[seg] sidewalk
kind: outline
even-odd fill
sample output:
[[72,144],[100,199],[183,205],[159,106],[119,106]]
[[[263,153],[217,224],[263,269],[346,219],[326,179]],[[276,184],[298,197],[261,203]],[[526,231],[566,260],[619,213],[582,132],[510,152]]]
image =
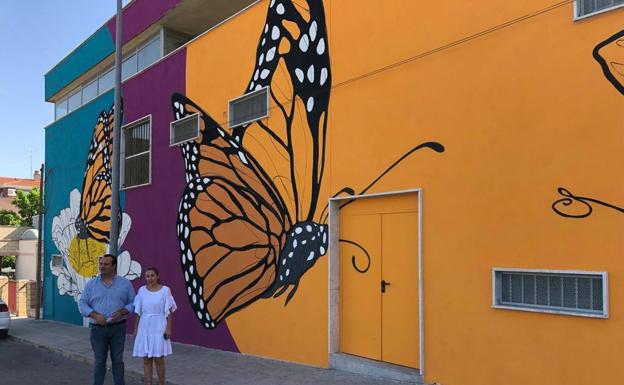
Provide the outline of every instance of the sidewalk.
[[[167,383],[173,385],[216,385],[220,384],[235,385],[243,384],[264,385],[312,385],[329,384],[352,385],[402,385],[407,383],[370,378],[337,370],[325,369],[267,359],[177,343],[173,343],[174,354],[167,358]],[[14,319],[11,324],[10,337],[22,342],[59,353],[67,357],[89,363],[94,361],[89,341],[89,330],[84,327],[51,321],[27,319]],[[141,379],[143,375],[142,360],[131,357],[133,339],[128,336],[124,356],[127,376]]]

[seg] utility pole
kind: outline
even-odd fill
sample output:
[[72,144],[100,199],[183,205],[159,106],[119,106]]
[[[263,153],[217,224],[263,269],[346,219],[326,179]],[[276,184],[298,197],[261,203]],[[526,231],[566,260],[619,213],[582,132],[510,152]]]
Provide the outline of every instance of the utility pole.
[[41,277],[42,267],[42,258],[43,216],[43,207],[44,185],[44,172],[45,168],[43,163],[40,169],[39,199],[38,206],[38,232],[37,255],[36,278],[36,311],[35,318],[40,320],[41,299],[42,289],[41,285],[42,281]]
[[117,0],[116,25],[115,64],[115,78],[114,111],[113,143],[112,166],[112,180],[111,205],[110,226],[109,249],[110,254],[117,256],[118,252],[119,218],[120,220],[119,203],[120,181],[120,135],[122,114],[121,113],[121,72],[122,54],[121,50],[122,44],[122,0]]

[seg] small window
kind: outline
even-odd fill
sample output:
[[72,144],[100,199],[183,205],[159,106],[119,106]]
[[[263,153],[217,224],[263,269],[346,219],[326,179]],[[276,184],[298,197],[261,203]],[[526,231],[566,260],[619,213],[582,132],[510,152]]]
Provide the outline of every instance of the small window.
[[98,83],[96,79],[88,84],[83,88],[82,93],[83,104],[85,104],[97,97],[98,91]]
[[151,118],[147,117],[129,125],[124,126],[123,130],[122,143],[123,165],[121,174],[123,183],[121,188],[127,188],[150,184],[151,164]]
[[51,266],[54,268],[59,268],[63,266],[63,257],[62,255],[54,254],[51,257]]
[[170,146],[176,145],[188,141],[196,139],[199,135],[199,114],[194,114],[170,123]]
[[68,97],[68,112],[72,112],[78,108],[82,105],[82,97],[81,90],[79,89]]
[[137,73],[137,56],[134,54],[125,59],[122,63],[122,81]]
[[159,36],[138,50],[137,57],[138,55],[138,70],[141,71],[155,62],[161,57],[161,43],[160,34]]
[[269,93],[269,88],[265,87],[253,92],[246,94],[239,98],[229,101],[229,127],[236,127],[243,124],[268,117]]
[[114,69],[110,69],[110,70],[103,74],[99,77],[98,84],[99,94],[101,94],[105,92],[114,87]]
[[624,0],[577,0],[575,4],[576,12],[576,17],[580,18],[588,16],[615,8],[624,5]]
[[[115,67],[108,69],[98,77],[77,91],[68,98],[63,99],[55,104],[55,120],[57,120],[106,92],[113,88],[115,84]],[[145,44],[137,49],[132,50],[130,54],[122,61],[121,69],[123,82],[134,75],[138,72],[150,66],[163,57],[163,40],[164,32],[162,31]],[[179,35],[169,43],[178,46],[183,44],[191,38],[184,35]],[[175,39],[181,39],[182,43]]]
[[604,318],[608,318],[607,273],[601,272],[558,271],[540,270],[493,269],[493,285],[494,290],[493,307],[510,309],[590,316]]
[[55,103],[55,119],[59,119],[67,114],[68,112],[67,98],[65,98]]

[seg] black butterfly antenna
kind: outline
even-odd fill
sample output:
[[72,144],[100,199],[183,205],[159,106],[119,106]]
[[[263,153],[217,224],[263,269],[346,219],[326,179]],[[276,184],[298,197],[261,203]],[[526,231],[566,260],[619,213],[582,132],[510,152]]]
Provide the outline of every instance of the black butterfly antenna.
[[[419,144],[407,152],[394,162],[367,186],[363,190],[357,194],[354,193],[355,190],[349,187],[345,187],[332,196],[337,198],[337,196],[345,193],[349,195],[361,195],[365,193],[394,168],[413,153],[424,148],[428,148],[438,153],[441,153],[445,151],[445,147],[439,142],[430,141]],[[321,213],[322,218],[321,223],[326,223],[328,215],[327,211],[328,205],[327,203]],[[353,202],[355,199],[350,199],[339,207],[342,208]]]

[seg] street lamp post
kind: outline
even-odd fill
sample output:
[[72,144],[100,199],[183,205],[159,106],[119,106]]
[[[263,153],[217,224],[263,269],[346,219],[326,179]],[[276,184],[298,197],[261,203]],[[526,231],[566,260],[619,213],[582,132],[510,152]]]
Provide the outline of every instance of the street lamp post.
[[42,248],[43,226],[43,208],[45,169],[44,164],[42,164],[40,170],[39,192],[38,213],[38,219],[37,223],[38,231],[38,237],[36,257],[37,258],[36,275],[36,298],[35,319],[40,319],[42,288],[42,265],[43,253]]
[[112,181],[110,226],[109,253],[117,257],[118,253],[118,241],[120,218],[119,205],[120,177],[120,144],[122,112],[121,109],[121,72],[122,54],[121,50],[122,42],[122,0],[117,0],[116,25],[115,60],[115,81],[114,104],[113,148],[112,155]]

